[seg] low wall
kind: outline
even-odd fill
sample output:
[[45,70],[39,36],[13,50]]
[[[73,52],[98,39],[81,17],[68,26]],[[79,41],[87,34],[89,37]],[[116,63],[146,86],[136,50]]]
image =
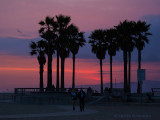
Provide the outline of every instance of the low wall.
[[34,93],[31,95],[15,95],[15,102],[21,103],[32,104],[59,104],[57,105],[66,104],[72,104],[71,94],[66,92],[57,92],[59,93],[53,92],[55,93]]
[[[14,99],[14,101],[18,103],[29,104],[52,104],[59,105],[72,104],[71,92],[33,92],[32,93],[27,95],[28,94],[15,94]],[[88,93],[86,99],[85,98],[86,103],[92,103],[97,104],[104,103],[117,102],[121,103],[122,102],[139,103],[160,103],[160,97],[155,97],[151,94],[130,94],[125,96],[118,96],[118,97],[114,95],[112,97],[112,94],[108,93],[105,92],[105,94],[101,96],[91,96],[93,95]],[[78,99],[76,104],[80,103],[79,102]]]
[[0,101],[13,100],[14,100],[14,93],[0,93]]

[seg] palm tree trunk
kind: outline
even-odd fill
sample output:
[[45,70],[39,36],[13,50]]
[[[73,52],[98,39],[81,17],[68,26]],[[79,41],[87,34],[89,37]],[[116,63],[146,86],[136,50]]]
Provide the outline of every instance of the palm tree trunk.
[[51,47],[51,43],[50,42],[52,41],[48,41],[48,67],[47,80],[47,90],[51,91],[52,89],[52,54]]
[[129,50],[129,60],[128,73],[128,91],[130,94],[131,91],[131,87],[130,89],[131,85],[131,81],[130,83],[131,79],[131,52]]
[[112,92],[112,86],[113,88],[112,81],[112,55],[110,55],[110,89]]
[[141,50],[138,50],[138,69],[141,69]]
[[103,78],[102,65],[102,59],[100,59],[100,69],[101,81],[101,94],[103,94]]
[[72,88],[75,88],[75,54],[73,54],[73,70],[72,83]]
[[61,90],[64,91],[64,67],[65,59],[62,55],[61,60]]
[[[138,69],[141,69],[141,50],[138,50]],[[141,85],[139,81],[138,82],[137,93],[141,93]]]
[[56,87],[56,91],[59,91],[59,50],[57,50],[57,80]]
[[48,77],[47,86],[48,90],[51,90],[52,88],[52,55],[50,53],[48,56]]
[[43,92],[43,64],[40,64],[40,92]]
[[124,92],[127,93],[127,51],[123,51],[123,55],[124,63]]

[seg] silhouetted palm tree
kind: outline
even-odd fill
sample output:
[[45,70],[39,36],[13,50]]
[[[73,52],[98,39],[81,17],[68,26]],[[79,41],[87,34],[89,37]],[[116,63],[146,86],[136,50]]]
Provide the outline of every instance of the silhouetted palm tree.
[[42,40],[41,40],[37,42],[31,42],[30,47],[32,51],[29,53],[32,55],[37,55],[37,57],[40,67],[40,91],[43,91],[44,86],[43,85],[43,68],[46,62],[45,54],[45,50],[46,42]]
[[127,48],[128,54],[128,84],[127,82],[128,86],[127,84],[127,90],[130,94],[131,90],[131,54],[135,46],[134,37],[135,39],[135,22],[133,21],[129,21],[128,24],[128,28],[129,26],[130,31],[129,31],[131,36],[129,37],[127,45],[129,47]]
[[61,59],[61,88],[63,91],[64,87],[64,70],[65,58],[69,56],[69,51],[70,53],[69,48],[69,43],[68,32],[68,28],[71,24],[70,23],[71,20],[69,16],[59,15],[57,17],[56,15],[56,20],[58,21],[56,21],[58,26],[57,29],[58,38],[59,42],[59,52]]
[[131,53],[133,50],[135,46],[135,45],[133,41],[134,40],[129,40],[128,43],[128,60],[129,64],[128,69],[128,91],[130,94],[131,90]]
[[[51,25],[56,29],[54,31],[56,35],[57,38],[54,40],[55,49],[57,54],[57,75],[56,78],[57,76],[56,83],[56,91],[59,91],[59,64],[60,50],[60,45],[59,41],[60,43],[59,36],[58,27],[58,23],[56,19],[54,22],[55,23]],[[56,16],[55,18],[57,19]]]
[[101,83],[101,93],[103,93],[103,79],[102,64],[102,60],[105,59],[106,49],[107,48],[106,45],[107,47],[105,40],[105,31],[103,30],[96,30],[92,32],[89,38],[90,38],[89,43],[90,43],[92,47],[92,51],[100,61],[100,69]]
[[116,51],[119,50],[119,46],[117,38],[117,33],[116,29],[109,29],[107,30],[106,31],[106,39],[105,39],[108,45],[107,44],[108,48],[108,53],[110,57],[110,89],[112,90],[113,85],[112,84],[112,57],[116,55]]
[[59,48],[60,50],[59,45],[59,41],[58,38],[56,43],[58,44],[56,44],[57,58],[57,77],[56,86],[56,90],[59,91],[59,55],[60,57],[59,53],[60,55],[59,50],[60,52]]
[[[148,36],[151,35],[153,35],[149,32],[150,24],[148,24],[144,21],[138,21],[136,24],[135,31],[136,29],[136,33],[135,44],[138,51],[138,69],[141,69],[141,52],[144,48],[145,47],[145,43],[149,44],[148,43],[149,41]],[[141,87],[139,82],[138,81],[137,93],[141,93]]]
[[46,21],[41,21],[38,23],[42,26],[41,27],[39,31],[40,36],[45,40],[46,40],[47,44],[46,48],[46,52],[48,57],[48,67],[47,82],[47,86],[48,90],[51,90],[52,88],[52,56],[54,52],[54,41],[56,38],[55,30],[54,26],[55,22],[54,23],[54,18],[49,17],[47,16],[45,20]]
[[69,35],[69,45],[70,43],[69,48],[70,50],[73,56],[72,55],[73,63],[73,69],[72,84],[72,88],[75,88],[75,57],[78,52],[80,47],[82,47],[85,43],[86,42],[84,38],[84,36],[82,32],[79,32],[78,28],[76,26],[72,25],[70,25],[68,29]]
[[127,54],[129,46],[128,45],[129,41],[133,39],[133,30],[132,32],[133,26],[133,22],[131,22],[133,21],[129,22],[126,20],[123,22],[119,22],[121,23],[117,26],[114,27],[117,29],[117,34],[118,32],[117,37],[118,40],[119,38],[119,42],[120,48],[121,48],[123,52],[124,66],[124,92],[126,93],[128,92],[128,88],[127,73]]

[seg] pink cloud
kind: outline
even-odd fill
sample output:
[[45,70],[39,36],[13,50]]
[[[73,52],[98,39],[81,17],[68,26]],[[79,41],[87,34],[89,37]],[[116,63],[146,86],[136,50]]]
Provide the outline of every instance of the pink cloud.
[[0,36],[21,36],[15,31],[18,29],[22,31],[28,35],[30,37],[36,37],[38,36],[38,32],[39,26],[37,23],[41,20],[43,20],[47,15],[54,16],[61,13],[61,14],[70,15],[72,18],[72,22],[74,22],[81,30],[85,31],[89,31],[94,29],[101,28],[111,27],[114,25],[116,25],[121,21],[125,19],[136,20],[140,19],[142,16],[150,14],[159,14],[160,10],[159,6],[160,4],[159,0],[139,0],[141,1],[133,0],[53,0],[55,1],[47,0],[40,0],[36,1],[30,0],[25,0],[21,1],[17,0],[12,1],[8,0],[2,0],[4,1],[0,1],[0,15],[1,19],[0,26]]

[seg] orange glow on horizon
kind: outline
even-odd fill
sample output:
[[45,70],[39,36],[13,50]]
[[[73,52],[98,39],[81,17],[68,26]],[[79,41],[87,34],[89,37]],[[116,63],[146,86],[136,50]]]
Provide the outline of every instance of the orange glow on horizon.
[[8,68],[4,67],[0,67],[1,72],[2,70],[5,71],[39,71],[39,69],[31,68],[30,69],[24,68],[10,68],[6,67]]
[[[1,61],[0,66],[0,74],[1,78],[0,85],[0,91],[4,90],[8,87],[11,91],[12,90],[17,87],[38,87],[39,85],[39,65],[37,59],[33,57],[22,57],[18,56],[4,55],[5,56],[0,56]],[[76,67],[75,76],[75,81],[76,85],[93,85],[100,84],[100,68],[99,63],[97,59],[76,59],[76,63],[75,69]],[[145,68],[147,73],[146,74],[147,81],[148,80],[159,80],[160,63],[150,63],[144,62],[143,64],[143,68]],[[113,83],[114,83],[116,79],[116,83],[123,82],[123,63],[119,62],[113,62]],[[65,86],[67,87],[71,87],[72,83],[72,60],[71,58],[67,58],[65,64]],[[110,67],[109,63],[104,62],[103,67],[103,83],[109,83],[110,79]],[[133,62],[132,63],[132,74],[131,72],[132,82],[138,81],[137,80],[137,76],[136,78],[137,72],[137,63]],[[56,60],[57,59],[53,58],[52,74],[53,84],[56,85]],[[44,86],[48,85],[47,84],[47,62],[44,67]],[[60,76],[61,78],[61,73]]]

